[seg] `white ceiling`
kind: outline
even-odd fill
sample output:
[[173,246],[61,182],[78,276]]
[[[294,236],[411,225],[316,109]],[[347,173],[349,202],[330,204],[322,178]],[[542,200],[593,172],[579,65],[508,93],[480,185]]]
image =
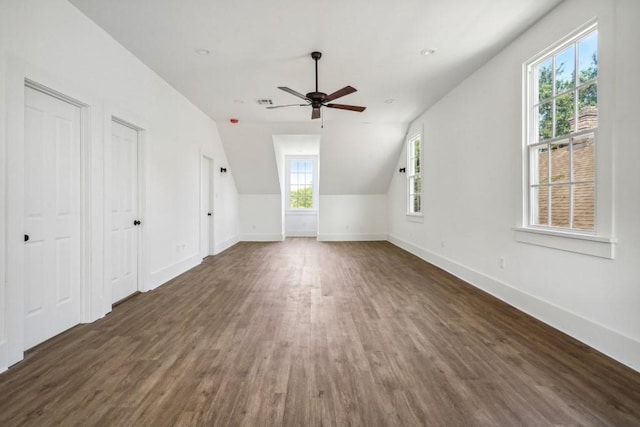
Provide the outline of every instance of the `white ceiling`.
[[[388,126],[395,140],[384,140],[373,135],[369,147],[382,147],[383,151],[397,153],[403,134],[397,137],[396,128],[413,120],[562,0],[266,0],[69,0],[79,9],[219,124],[226,123],[233,117],[240,119],[239,126],[249,123],[268,123],[275,134],[285,134],[278,124],[300,123],[307,128],[301,133],[319,133],[319,120],[310,121],[310,107],[294,107],[271,110],[257,104],[258,99],[272,99],[275,104],[297,103],[298,99],[276,88],[286,86],[304,94],[314,89],[314,63],[308,54],[317,49],[324,54],[319,63],[319,90],[328,94],[349,84],[359,91],[334,102],[367,106],[364,113],[323,109],[325,127],[334,123],[347,123],[353,126]],[[245,153],[255,148],[252,142],[234,139],[234,132],[220,132],[230,163],[238,171],[245,168],[243,157],[231,154],[239,144]],[[332,150],[352,151],[349,139],[358,136],[358,130],[337,142],[322,140],[322,151],[338,143]],[[241,193],[258,192],[258,186],[237,184]],[[383,165],[376,164],[362,173],[371,176]],[[437,49],[435,55],[423,56],[419,52],[427,48]],[[196,49],[209,49],[210,55],[197,55]],[[387,187],[368,190],[385,193]],[[261,181],[261,177],[251,175],[251,181]],[[269,172],[277,180],[275,168]],[[344,175],[340,181],[350,182]],[[358,157],[354,151],[348,157]]]

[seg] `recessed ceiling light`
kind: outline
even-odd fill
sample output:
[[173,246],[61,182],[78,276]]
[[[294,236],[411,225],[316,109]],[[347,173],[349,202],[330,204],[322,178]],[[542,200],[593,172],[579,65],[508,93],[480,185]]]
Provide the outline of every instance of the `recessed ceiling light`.
[[197,48],[199,49],[195,49],[195,52],[199,55],[206,55],[210,54],[210,50],[202,48]]
[[435,49],[431,48],[426,48],[428,49],[424,49],[419,53],[424,56],[428,56],[433,54],[437,51]]
[[232,102],[235,104],[244,104],[244,101],[239,99],[236,99]]
[[396,101],[396,99],[390,98],[392,99],[388,99],[384,101],[384,103],[389,104],[395,103]]

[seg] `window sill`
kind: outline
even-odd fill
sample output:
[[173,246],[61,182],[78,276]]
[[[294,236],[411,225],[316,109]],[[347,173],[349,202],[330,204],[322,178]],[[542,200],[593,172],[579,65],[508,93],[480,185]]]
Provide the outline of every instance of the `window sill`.
[[318,212],[314,209],[287,209],[286,211],[285,209],[285,214],[290,215],[314,215]]
[[424,223],[424,216],[423,214],[411,213],[406,213],[406,217],[409,222]]
[[577,253],[609,259],[614,259],[614,249],[616,242],[615,238],[592,235],[573,233],[553,230],[524,227],[514,227],[516,241],[529,244],[562,250]]

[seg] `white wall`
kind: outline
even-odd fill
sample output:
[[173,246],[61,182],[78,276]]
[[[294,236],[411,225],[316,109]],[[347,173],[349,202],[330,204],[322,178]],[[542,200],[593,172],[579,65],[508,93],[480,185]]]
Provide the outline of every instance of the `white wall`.
[[[104,143],[112,113],[143,128],[145,137],[145,181],[143,229],[143,290],[149,290],[200,262],[199,253],[199,177],[200,159],[204,153],[215,159],[215,171],[227,162],[216,124],[65,0],[5,0],[0,3],[0,168],[0,230],[3,243],[0,248],[0,371],[22,358],[20,344],[21,289],[19,283],[7,282],[7,268],[20,268],[7,265],[7,248],[21,248],[15,241],[22,238],[23,230],[9,225],[21,224],[22,218],[11,218],[13,207],[24,203],[21,195],[7,201],[7,189],[18,177],[4,173],[11,164],[6,155],[20,149],[24,106],[23,92],[24,78],[29,78],[72,97],[88,105],[90,132],[89,151],[87,155],[89,202],[85,215],[89,225],[89,255],[84,320],[92,321],[104,315],[110,305],[103,275],[104,237]],[[237,241],[239,231],[237,194],[233,176],[229,174],[215,178],[215,251],[219,252]]]
[[[411,222],[406,218],[405,179],[399,173],[393,176],[389,189],[389,240],[628,365],[640,371],[640,227],[638,221],[640,217],[640,169],[637,164],[640,154],[636,128],[638,99],[637,79],[640,60],[635,53],[640,35],[640,3],[633,0],[567,0],[411,124],[409,135],[424,125],[424,223]],[[512,227],[521,225],[522,92],[522,67],[524,62],[595,16],[598,18],[600,39],[600,118],[598,172],[600,199],[605,217],[612,206],[616,256],[612,260],[517,242]],[[406,165],[405,152],[399,156],[398,168]],[[499,258],[505,258],[504,270],[499,267]]]
[[387,195],[320,195],[320,212],[318,240],[329,241],[335,240],[344,241],[387,240]]
[[242,194],[239,198],[240,232],[240,239],[244,241],[280,241],[284,239],[283,226],[282,203],[280,194],[258,194],[254,195]]
[[309,237],[317,237],[318,219],[317,211],[305,212],[298,212],[290,210],[285,212],[285,236]]

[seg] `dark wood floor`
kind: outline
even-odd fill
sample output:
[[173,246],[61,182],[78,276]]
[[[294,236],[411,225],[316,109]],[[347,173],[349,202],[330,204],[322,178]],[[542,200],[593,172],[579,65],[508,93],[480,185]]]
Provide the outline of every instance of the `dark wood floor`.
[[484,425],[512,426],[567,425],[624,426],[640,425],[640,375],[386,242],[354,243],[321,243],[311,239],[291,239],[281,243],[241,243],[152,292],[127,300],[101,321],[77,327],[31,350],[24,361],[0,376],[0,425],[119,425],[285,425],[292,426],[347,425],[374,426],[399,425],[461,426]]

